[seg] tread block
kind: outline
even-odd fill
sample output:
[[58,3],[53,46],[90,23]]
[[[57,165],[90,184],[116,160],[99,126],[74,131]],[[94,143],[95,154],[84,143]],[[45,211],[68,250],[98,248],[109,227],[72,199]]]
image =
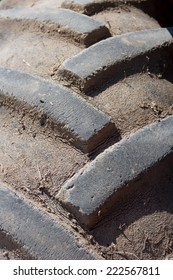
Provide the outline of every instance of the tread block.
[[89,46],[103,39],[110,37],[111,35],[107,27],[103,24],[85,15],[79,14],[73,11],[65,9],[41,9],[43,10],[38,9],[26,8],[28,9],[22,8],[14,9],[0,10],[0,19],[20,20],[24,22],[27,20],[41,22],[52,28],[53,25],[54,33],[56,29],[57,34],[61,34],[74,40],[75,42]]
[[56,197],[61,203],[65,207],[76,216],[83,225],[90,228],[97,224],[115,205],[115,204],[119,199],[119,195],[124,196],[122,195],[128,191],[130,184],[130,190],[138,182],[140,188],[140,179],[148,175],[148,172],[152,170],[168,157],[173,155],[173,115],[161,121],[156,122],[141,129],[127,138],[114,145],[106,150],[93,161],[83,168],[63,185]]
[[86,93],[101,85],[111,79],[122,75],[126,75],[126,72],[134,73],[143,71],[144,66],[149,62],[150,54],[156,53],[157,51],[173,45],[173,28],[165,29],[167,28],[158,28],[160,29],[147,30],[135,32],[132,32],[110,38],[96,44],[82,51],[82,52],[68,60],[64,61],[58,71],[59,79],[67,81],[65,82],[78,90]]
[[124,4],[136,3],[149,1],[147,0],[107,0],[66,0],[62,3],[62,7],[69,9],[71,9],[75,11],[85,13],[83,14],[91,15],[109,7],[115,7]]
[[97,256],[91,251],[86,248],[76,240],[74,236],[57,220],[55,220],[37,208],[26,200],[18,196],[1,183],[0,184],[0,226],[3,230],[11,235],[11,237],[15,239],[20,242],[22,246],[25,246],[25,248],[34,258],[44,260],[59,260],[74,259],[78,260],[83,259],[97,259]]
[[45,120],[51,119],[55,125],[57,130],[59,130],[63,137],[70,141],[75,146],[84,152],[89,153],[108,138],[114,134],[116,130],[115,125],[111,123],[110,118],[103,113],[96,109],[77,94],[61,86],[37,77],[24,73],[19,72],[15,70],[4,68],[0,68],[0,101],[2,105],[6,103],[6,98],[12,99],[16,102],[22,103],[22,106],[34,108],[37,112],[41,112],[45,116]]

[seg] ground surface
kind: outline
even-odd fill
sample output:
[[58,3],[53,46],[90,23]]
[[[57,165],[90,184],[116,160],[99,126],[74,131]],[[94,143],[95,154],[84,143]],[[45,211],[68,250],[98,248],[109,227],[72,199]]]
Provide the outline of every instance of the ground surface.
[[[141,128],[156,121],[161,120],[173,113],[173,85],[171,76],[173,72],[173,61],[168,68],[164,65],[158,69],[158,65],[153,67],[158,71],[138,71],[117,81],[116,78],[106,83],[100,88],[93,91],[88,95],[80,94],[86,101],[107,115],[118,129],[118,133],[114,135],[90,154],[85,154],[70,144],[67,140],[56,135],[55,131],[46,129],[32,113],[24,114],[9,106],[1,101],[0,114],[0,180],[10,186],[12,190],[26,198],[45,211],[59,218],[68,226],[75,237],[79,239],[96,253],[100,257],[106,259],[173,259],[173,253],[173,167],[172,157],[164,166],[159,165],[152,176],[148,176],[134,193],[123,199],[119,204],[114,206],[109,215],[105,218],[92,229],[87,229],[80,224],[73,215],[63,208],[55,198],[64,183],[89,162],[91,162],[109,146],[137,131]],[[78,44],[66,39],[66,34],[58,35],[53,25],[51,33],[48,26],[38,21],[22,21],[0,17],[0,66],[10,68],[41,77],[58,84],[58,70],[64,61],[80,53],[85,48],[82,44]],[[112,36],[126,33],[159,28],[165,26],[163,19],[158,17],[153,17],[140,8],[133,5],[124,4],[118,7],[105,8],[91,15],[92,19],[102,22],[109,30]],[[17,243],[15,243],[2,232],[0,232],[0,259],[25,259],[30,258]],[[0,9],[19,8],[50,8],[57,9],[61,7],[62,1],[48,0],[40,1],[2,0],[0,4]]]

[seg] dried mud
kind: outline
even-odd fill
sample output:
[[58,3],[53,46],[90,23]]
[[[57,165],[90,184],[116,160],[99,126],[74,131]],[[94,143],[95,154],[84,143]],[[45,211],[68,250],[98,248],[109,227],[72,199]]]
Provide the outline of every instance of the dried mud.
[[[65,143],[61,139],[46,132],[39,122],[33,120],[33,116],[20,115],[12,109],[1,106],[0,111],[0,179],[11,186],[14,191],[31,200],[37,206],[41,207],[53,217],[61,220],[83,244],[93,249],[105,259],[173,259],[173,178],[172,174],[173,164],[172,159],[167,166],[159,166],[155,173],[143,182],[139,189],[129,197],[125,197],[122,202],[123,208],[116,206],[112,214],[94,229],[89,232],[79,226],[76,220],[59,205],[55,202],[54,197],[63,183],[88,162],[89,158]],[[108,87],[97,94],[85,98],[95,106],[110,116],[120,130],[120,138],[148,124],[172,114],[173,110],[173,88],[172,79],[153,74],[149,72],[145,74],[136,74]],[[76,46],[57,35],[57,32],[48,32],[44,26],[32,25],[26,22],[23,27],[19,24],[1,20],[0,25],[0,42],[1,46],[0,59],[1,67],[9,67],[50,79],[53,78],[58,68],[64,60],[80,52],[82,47]],[[148,15],[133,7],[129,6],[100,12],[92,17],[106,23],[113,35],[127,32],[160,27],[159,23]],[[7,237],[4,233],[0,230],[0,259],[27,259],[28,255],[22,251],[21,247]],[[0,3],[0,9],[5,9],[13,7],[48,7],[55,8],[60,7],[62,0],[49,0],[29,0],[7,0]],[[103,146],[99,151],[103,150]],[[172,73],[171,69],[170,78]]]
[[113,36],[118,35],[119,35],[124,33],[138,31],[146,29],[152,29],[159,28],[160,24],[153,18],[152,18],[148,15],[142,11],[134,7],[130,6],[129,7],[125,6],[121,6],[114,9],[112,8],[108,9],[97,14],[92,16],[93,18],[94,19],[104,23],[110,30]]
[[168,79],[160,78],[156,75],[152,75],[153,74],[149,73],[144,74],[137,74],[124,79],[117,83],[109,86],[104,90],[93,96],[88,99],[94,105],[107,114],[112,118],[120,132],[120,136],[122,137],[136,131],[138,129],[153,122],[173,114],[173,86],[172,82]]

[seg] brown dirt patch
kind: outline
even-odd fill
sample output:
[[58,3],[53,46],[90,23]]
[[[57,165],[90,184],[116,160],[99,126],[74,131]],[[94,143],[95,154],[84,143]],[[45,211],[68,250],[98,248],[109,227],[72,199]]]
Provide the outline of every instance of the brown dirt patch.
[[51,78],[52,73],[61,65],[63,61],[75,55],[81,51],[81,47],[76,46],[68,41],[64,38],[60,38],[57,32],[57,27],[55,31],[46,30],[43,25],[43,32],[41,32],[41,28],[38,23],[30,22],[24,22],[23,26],[22,23],[13,21],[0,20],[0,43],[1,47],[0,58],[0,63],[1,67],[7,67],[30,73],[36,75],[46,78]]
[[89,101],[106,113],[111,116],[116,126],[121,132],[121,136],[128,134],[144,126],[168,115],[172,115],[173,111],[173,85],[171,81],[165,79],[161,79],[156,76],[148,74],[138,74],[129,77],[115,84],[110,86],[106,89],[94,96],[89,98]]
[[57,193],[61,186],[66,180],[74,175],[89,159],[79,151],[65,143],[52,134],[46,134],[46,131],[40,125],[39,121],[34,123],[32,119],[26,116],[21,116],[12,111],[1,106],[0,111],[0,135],[0,179],[8,184],[17,190],[21,191],[30,196],[36,201],[41,201],[43,204],[47,197],[53,197]]
[[173,198],[173,178],[172,174],[173,166],[173,159],[170,158],[165,165],[163,162],[155,171],[151,171],[146,179],[139,183],[140,188],[137,187],[135,191],[121,201],[120,205],[116,205],[112,214],[93,230],[92,233],[98,245],[100,253],[107,259],[170,259],[173,254],[173,206],[172,202]]
[[105,11],[103,11],[91,17],[94,19],[104,23],[110,30],[113,36],[114,35],[118,35],[129,32],[138,31],[146,29],[150,29],[159,28],[160,24],[154,19],[142,11],[134,7],[128,6],[123,6],[115,9],[109,9]]

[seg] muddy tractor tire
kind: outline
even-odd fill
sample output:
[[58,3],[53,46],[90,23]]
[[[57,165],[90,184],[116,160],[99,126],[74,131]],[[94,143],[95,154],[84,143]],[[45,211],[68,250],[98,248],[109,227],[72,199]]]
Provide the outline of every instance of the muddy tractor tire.
[[0,0],[0,167],[0,259],[126,259],[173,259],[173,96],[173,20],[172,15],[173,1],[148,0],[27,0]]

